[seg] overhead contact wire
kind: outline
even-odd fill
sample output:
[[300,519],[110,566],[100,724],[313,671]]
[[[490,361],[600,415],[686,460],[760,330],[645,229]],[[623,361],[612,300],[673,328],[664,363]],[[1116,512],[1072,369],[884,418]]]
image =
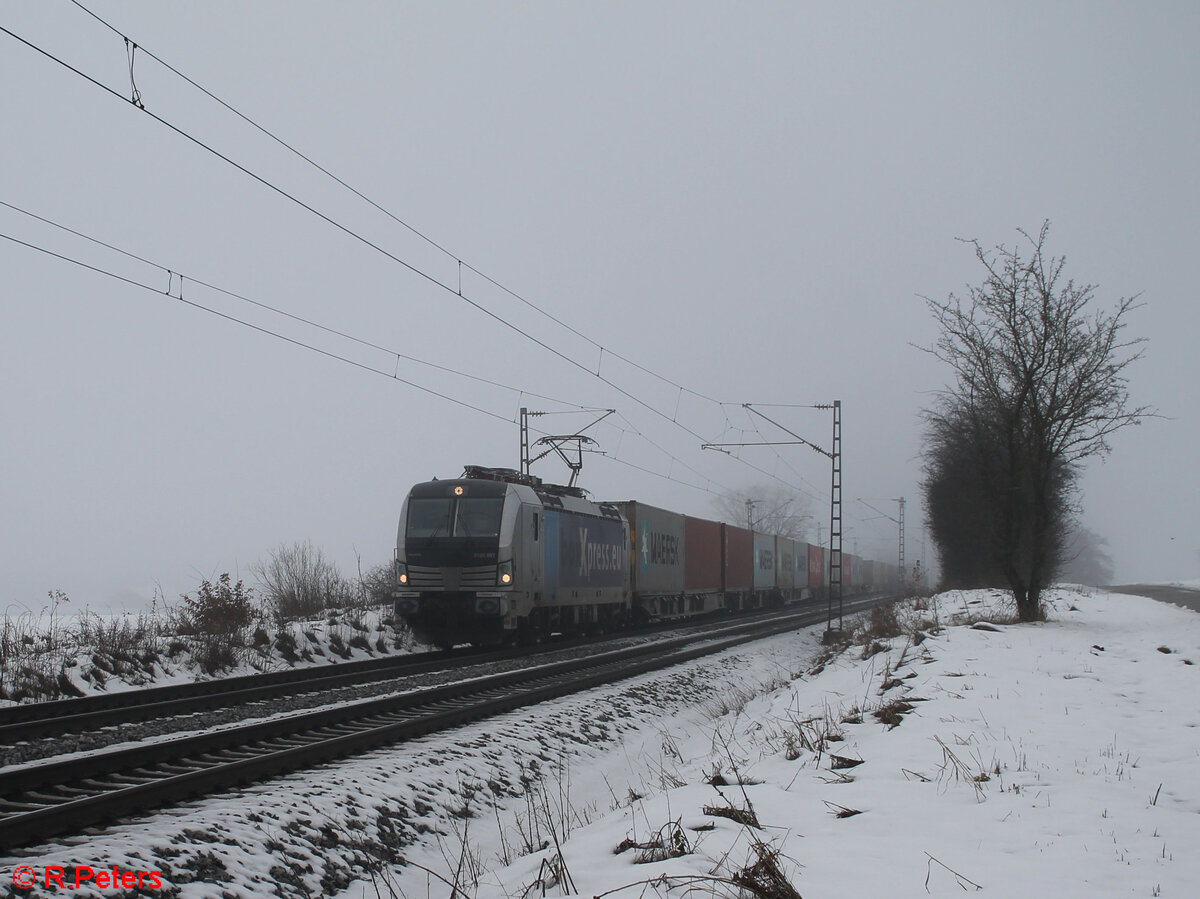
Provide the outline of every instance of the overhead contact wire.
[[[510,424],[514,421],[499,414],[390,373],[277,332],[181,296],[170,295],[171,299],[293,345],[372,373],[378,374],[457,405]],[[150,291],[160,296],[164,295],[163,291],[153,286],[28,242],[4,233],[0,233],[1,238],[60,260],[129,285]]]
[[[696,397],[717,404],[721,401],[693,390],[604,346],[576,328],[464,260],[455,253],[395,214],[295,147],[143,46],[134,43],[136,48],[224,108],[299,158],[414,235],[458,264],[460,271],[457,294],[461,296],[461,268],[465,268],[521,303],[588,343],[646,374]],[[125,34],[77,0],[70,0],[73,4],[127,42],[132,42]]]
[[[572,408],[572,411],[594,411],[590,408],[553,397],[536,393],[411,356],[306,318],[189,275],[186,279],[195,284],[237,300],[357,344],[383,353],[390,357],[411,362],[463,378]],[[0,205],[67,233],[169,274],[166,295],[175,296],[170,292],[176,276],[180,279],[181,289],[185,275],[164,265],[7,202],[0,199]]]
[[[143,106],[136,105],[116,91],[57,57],[0,25],[0,31],[75,74],[114,97],[133,106],[167,128],[247,175],[256,181],[389,259],[397,263],[432,284],[461,299],[496,322],[517,333],[569,364],[589,374],[593,374],[588,367],[503,318],[454,288],[397,256],[256,173]],[[595,375],[604,383],[628,399],[667,421],[672,421],[669,416],[609,379]],[[704,437],[682,423],[671,422],[702,443]]]
[[[727,404],[685,386],[599,343],[484,272],[464,261],[447,248],[399,217],[299,150],[146,48],[134,42],[118,29],[76,0],[73,4],[124,40],[128,47],[132,96],[127,101],[173,131],[272,190],[440,288],[459,297],[473,307],[567,362],[591,374],[622,395],[683,430],[695,439],[704,440],[700,434],[678,421],[678,408],[675,416],[669,416],[600,374],[599,368],[594,372],[515,325],[504,320],[463,293],[460,273],[464,267],[492,285],[600,350],[602,358],[605,351],[633,368],[689,394],[723,407]],[[214,101],[457,263],[459,274],[457,289],[403,260],[291,194],[163,118],[145,109],[133,78],[133,57],[138,49]],[[79,76],[122,100],[127,99],[102,83],[0,25],[0,30]],[[262,304],[265,308],[369,346],[373,345]],[[390,354],[434,367],[438,366],[375,347]],[[671,454],[665,454],[704,478],[698,471]],[[448,369],[452,373],[492,384],[496,383]],[[763,470],[738,457],[732,457],[765,474]],[[635,430],[641,436],[661,451],[667,452]],[[204,285],[220,292],[229,293],[214,285]],[[234,297],[258,305],[255,301],[229,294]]]

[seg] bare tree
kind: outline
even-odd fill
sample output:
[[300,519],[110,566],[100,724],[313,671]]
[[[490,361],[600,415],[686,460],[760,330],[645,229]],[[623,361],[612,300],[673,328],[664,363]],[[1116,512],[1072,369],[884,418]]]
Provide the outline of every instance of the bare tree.
[[722,521],[762,532],[788,537],[797,540],[806,540],[814,520],[810,510],[808,498],[782,485],[759,484],[742,489],[732,490],[717,497],[712,501]]
[[946,301],[926,300],[942,332],[935,346],[927,350],[950,366],[956,379],[927,417],[950,426],[963,414],[989,435],[985,445],[995,454],[988,468],[995,500],[992,550],[1013,595],[1022,621],[1042,618],[1041,595],[1057,564],[1054,529],[1063,520],[1063,481],[1085,459],[1110,452],[1108,439],[1114,432],[1155,413],[1148,407],[1130,405],[1125,371],[1140,355],[1141,339],[1124,339],[1125,318],[1137,298],[1121,298],[1112,310],[1090,310],[1097,288],[1064,278],[1065,258],[1046,255],[1047,221],[1035,237],[1020,231],[1029,246],[1029,258],[1002,246],[989,253],[976,241],[969,242],[986,273],[982,286],[970,288],[965,300],[952,294]]

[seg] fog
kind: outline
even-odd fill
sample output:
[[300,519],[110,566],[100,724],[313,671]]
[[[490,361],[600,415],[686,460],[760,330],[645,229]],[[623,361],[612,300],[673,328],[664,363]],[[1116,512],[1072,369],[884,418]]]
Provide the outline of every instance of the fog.
[[[702,451],[701,445],[787,439],[743,403],[827,450],[833,399],[843,405],[845,551],[892,560],[896,549],[895,498],[907,497],[907,561],[934,562],[920,523],[920,414],[951,374],[921,348],[937,339],[925,302],[983,280],[968,240],[1012,246],[1050,220],[1049,247],[1104,305],[1140,294],[1126,334],[1147,339],[1144,358],[1129,369],[1132,400],[1157,406],[1164,416],[1115,435],[1109,459],[1091,463],[1081,479],[1082,523],[1108,539],[1118,582],[1194,578],[1200,570],[1196,305],[1190,261],[1200,223],[1199,8],[1194,4],[399,3],[205,2],[7,2],[0,16],[2,207],[0,598],[10,610],[45,606],[47,590],[63,590],[76,608],[139,607],[158,591],[170,600],[225,570],[252,581],[251,566],[280,544],[311,540],[349,573],[390,560],[400,503],[412,482],[459,475],[464,463],[518,467],[518,411],[618,410],[594,428],[580,483],[600,499],[632,499],[711,518],[721,492],[782,483],[802,493],[828,535],[829,460],[804,445]],[[582,412],[534,418],[534,436],[571,433],[600,415]],[[363,195],[357,197],[254,126],[290,144]],[[548,456],[533,473],[564,481],[566,467]],[[168,63],[243,115],[221,106],[156,61]],[[24,213],[30,213],[146,260],[124,256]]]

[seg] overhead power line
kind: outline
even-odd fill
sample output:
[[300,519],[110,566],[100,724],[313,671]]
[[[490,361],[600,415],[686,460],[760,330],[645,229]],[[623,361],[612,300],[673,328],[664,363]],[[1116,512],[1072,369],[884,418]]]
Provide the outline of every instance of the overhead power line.
[[[141,44],[134,42],[115,26],[88,8],[79,0],[70,0],[73,4],[136,49],[140,49],[144,54],[276,143],[435,249],[521,303],[598,349],[602,355],[606,353],[640,371],[693,396],[715,403],[720,401],[684,386],[666,376],[638,363],[602,344],[463,259],[457,254],[362,192],[305,153],[223,99]],[[140,106],[140,97],[133,86],[132,103]]]
[[[501,415],[477,405],[399,376],[398,372],[389,372],[226,313],[183,295],[183,284],[204,288],[272,312],[322,331],[418,364],[517,393],[572,407],[557,414],[604,411],[571,403],[408,356],[287,312],[209,283],[201,279],[185,276],[165,266],[1,200],[0,205],[151,267],[168,276],[168,288],[165,292],[157,286],[49,249],[5,233],[0,233],[0,238],[70,264],[128,285],[153,292],[230,322],[365,371],[383,376],[433,396],[508,424],[514,423],[515,419]],[[705,492],[712,493],[711,488],[692,483],[610,455],[611,460],[651,475]],[[631,426],[634,434],[685,467],[690,467]],[[179,293],[169,292],[177,282]],[[539,435],[549,433],[534,428]]]
[[[412,356],[322,324],[187,274],[124,249],[0,199],[0,205],[71,235],[156,269],[167,276],[167,290],[161,292],[175,299],[183,299],[170,292],[177,279],[182,293],[184,283],[205,288],[220,294],[258,308],[396,358],[501,389],[570,407],[575,411],[594,411],[588,407],[506,384]],[[63,257],[69,261],[78,262],[70,257]],[[29,244],[24,244],[35,249],[42,249]]]
[[[459,257],[361,192],[147,49],[130,38],[76,0],[74,4],[125,41],[130,66],[131,96],[127,97],[51,53],[0,25],[0,31],[114,97],[123,100],[148,115],[155,121],[271,190],[392,261],[396,262],[433,285],[459,298],[498,323],[522,336],[571,365],[593,376],[621,395],[682,430],[695,439],[704,440],[703,436],[677,419],[677,414],[668,414],[602,374],[599,365],[595,371],[515,324],[506,320],[463,292],[461,283],[456,287],[428,273],[328,215],[185,130],[146,108],[134,80],[133,65],[134,55],[139,50],[291,152],[456,262],[461,269],[465,268],[599,350],[601,363],[605,353],[671,386],[681,392],[722,406],[718,400],[687,387],[646,367],[599,343]],[[777,480],[777,476],[751,465],[755,469]]]
[[506,423],[512,423],[513,419],[401,377],[397,374],[380,369],[234,316],[178,294],[165,294],[161,288],[100,267],[15,237],[5,233],[0,233],[0,238],[59,260],[110,278],[128,285],[150,291],[160,296],[165,295],[176,301],[279,340],[372,373],[382,375],[436,397]]
[[[598,349],[601,355],[607,354],[644,373],[683,392],[712,403],[719,403],[716,399],[689,388],[666,376],[649,368],[602,344],[570,324],[465,260],[461,256],[388,209],[287,141],[159,56],[131,38],[111,23],[88,8],[79,0],[70,0],[73,4],[123,40],[134,52],[138,50],[273,141],[438,251],[463,268],[468,270],[527,307]],[[132,61],[131,57],[131,103],[144,110],[137,88],[132,82]],[[449,285],[438,283],[447,290]]]

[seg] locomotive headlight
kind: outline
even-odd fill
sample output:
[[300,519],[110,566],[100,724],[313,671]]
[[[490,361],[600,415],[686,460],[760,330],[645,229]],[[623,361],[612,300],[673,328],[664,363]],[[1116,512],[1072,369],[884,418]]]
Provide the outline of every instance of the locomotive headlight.
[[396,569],[397,581],[401,586],[407,586],[409,582],[406,563],[398,560],[396,560],[395,565]]
[[511,586],[514,580],[513,567],[512,561],[506,561],[500,563],[497,567],[497,584],[501,586]]

